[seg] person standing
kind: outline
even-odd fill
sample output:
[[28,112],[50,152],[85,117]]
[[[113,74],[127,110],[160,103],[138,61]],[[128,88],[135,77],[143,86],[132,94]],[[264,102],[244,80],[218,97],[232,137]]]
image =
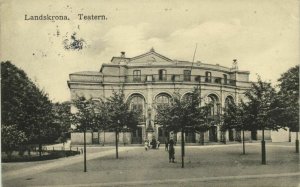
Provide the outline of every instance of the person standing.
[[169,144],[169,163],[175,163],[175,155],[174,140],[172,139],[170,139]]
[[145,147],[146,152],[148,150],[148,146],[149,146],[148,140],[147,141],[146,139],[144,143]]
[[168,151],[168,143],[169,145],[168,139],[165,139],[165,150]]

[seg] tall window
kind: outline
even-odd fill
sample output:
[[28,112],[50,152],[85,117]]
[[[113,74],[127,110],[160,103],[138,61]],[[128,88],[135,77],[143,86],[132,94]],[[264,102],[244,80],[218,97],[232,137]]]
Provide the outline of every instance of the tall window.
[[166,72],[167,74],[166,70],[162,69],[160,70],[159,71],[159,80],[162,81],[166,81],[167,80],[167,76]]
[[234,100],[233,97],[229,96],[227,96],[225,100],[225,109],[229,107],[228,106],[231,104],[234,104]]
[[184,81],[191,81],[191,71],[189,70],[184,70]]
[[220,111],[219,109],[220,109],[218,97],[216,95],[212,94],[210,94],[207,99],[208,99],[208,103],[212,104],[211,105],[210,111],[209,114],[211,116],[216,116],[218,115]]
[[138,95],[135,95],[131,97],[130,102],[130,110],[133,110],[139,112],[140,116],[140,118],[143,122],[145,120],[144,117],[144,111],[145,105],[144,98],[142,96]]
[[161,94],[156,97],[156,102],[157,106],[166,105],[168,105],[170,103],[170,99],[171,97],[169,95],[165,94]]
[[192,101],[193,97],[192,99],[193,95],[191,93],[187,93],[183,95],[182,100],[187,101]]
[[135,95],[131,98],[130,103],[130,109],[133,110],[140,111],[142,112],[144,108],[144,100],[141,96],[137,95]]
[[207,82],[211,82],[211,72],[206,71],[208,72],[205,73],[205,81]]
[[139,70],[134,70],[133,73],[133,81],[136,82],[140,82],[141,80],[141,71]]
[[227,75],[225,74],[223,74],[224,84],[227,84]]

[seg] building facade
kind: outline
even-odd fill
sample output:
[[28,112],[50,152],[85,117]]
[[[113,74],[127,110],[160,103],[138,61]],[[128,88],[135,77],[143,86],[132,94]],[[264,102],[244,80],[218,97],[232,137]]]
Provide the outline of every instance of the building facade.
[[[85,71],[70,74],[68,84],[71,94],[71,99],[75,99],[76,96],[84,96],[87,98],[99,99],[111,96],[113,90],[123,89],[126,99],[130,104],[130,108],[137,108],[143,111],[143,121],[141,122],[137,131],[130,134],[130,139],[128,143],[142,143],[143,140],[154,137],[160,141],[164,141],[166,133],[155,121],[156,112],[155,107],[160,104],[165,104],[169,102],[174,92],[179,92],[182,97],[188,95],[196,86],[200,89],[200,93],[205,102],[213,102],[212,115],[217,116],[223,114],[223,109],[228,102],[239,102],[244,96],[244,92],[250,87],[249,76],[249,71],[242,71],[238,70],[236,60],[233,63],[233,67],[224,67],[217,64],[215,65],[198,62],[193,62],[173,60],[158,53],[153,49],[143,54],[130,58],[126,57],[123,51],[119,57],[113,57],[110,63],[106,63],[102,64],[100,71],[90,72],[92,71]],[[185,139],[187,143],[198,143],[202,138],[205,142],[232,141],[239,139],[239,132],[232,131],[222,132],[219,129],[219,124],[214,124],[209,131],[202,134],[194,133],[185,133]],[[177,140],[181,139],[179,134],[172,134]],[[252,138],[248,131],[247,137]]]

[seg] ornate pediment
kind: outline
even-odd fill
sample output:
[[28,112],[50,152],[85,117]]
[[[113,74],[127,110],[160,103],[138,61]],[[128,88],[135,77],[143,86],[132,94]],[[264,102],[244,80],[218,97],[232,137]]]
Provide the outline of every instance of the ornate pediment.
[[152,47],[151,50],[148,52],[141,55],[135,56],[137,57],[130,58],[129,63],[134,64],[147,64],[151,65],[168,64],[173,64],[173,61],[170,59],[156,52],[155,51]]

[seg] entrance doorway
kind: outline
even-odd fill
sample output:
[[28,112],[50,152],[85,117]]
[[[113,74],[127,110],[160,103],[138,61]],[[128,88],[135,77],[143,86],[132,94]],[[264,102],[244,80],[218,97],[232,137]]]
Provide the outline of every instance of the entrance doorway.
[[257,131],[251,131],[251,139],[253,140],[257,140]]
[[142,129],[143,128],[139,127],[134,131],[132,133],[132,144],[142,144]]
[[218,141],[217,134],[217,127],[216,126],[212,126],[211,128],[210,126],[209,133],[209,141],[213,142],[217,142]]
[[195,133],[191,132],[186,132],[185,135],[185,142],[188,143],[195,143],[196,141]]
[[234,141],[234,133],[232,129],[229,129],[228,131],[229,137],[229,141]]

